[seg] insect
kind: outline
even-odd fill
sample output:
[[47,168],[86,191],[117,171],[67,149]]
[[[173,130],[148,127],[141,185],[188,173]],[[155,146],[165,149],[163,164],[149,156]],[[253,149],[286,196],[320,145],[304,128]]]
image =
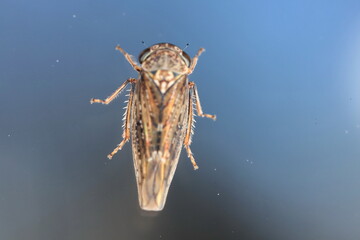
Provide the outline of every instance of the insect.
[[91,99],[90,103],[97,103],[108,104],[114,100],[127,85],[131,83],[131,87],[124,116],[123,139],[118,145],[108,156],[110,160],[124,145],[131,138],[134,165],[137,183],[139,204],[143,210],[154,211],[159,211],[163,209],[171,182],[177,166],[182,145],[184,146],[195,170],[198,168],[190,147],[193,130],[194,114],[193,105],[196,104],[196,111],[198,116],[216,119],[216,115],[204,114],[201,107],[197,89],[195,83],[188,81],[188,76],[193,72],[199,57],[204,50],[202,47],[192,59],[181,48],[169,43],[158,43],[144,50],[139,57],[139,66],[132,57],[119,46],[116,46],[116,50],[120,51],[131,65],[139,74],[139,78],[129,78],[113,93],[106,100],[96,99]]

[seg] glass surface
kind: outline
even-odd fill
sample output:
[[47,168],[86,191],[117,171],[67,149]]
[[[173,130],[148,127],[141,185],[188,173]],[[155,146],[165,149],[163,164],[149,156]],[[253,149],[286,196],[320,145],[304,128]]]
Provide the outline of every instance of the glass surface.
[[[182,239],[207,239],[316,240],[360,239],[360,1],[352,1],[128,1],[50,0],[19,1],[1,0],[0,5],[0,240],[17,240]],[[121,54],[114,49],[117,44],[136,57],[145,48],[159,42],[169,42],[184,48],[190,42],[186,52],[192,57],[201,46],[206,49],[190,79],[197,84],[203,108],[206,113],[217,114],[217,121],[197,117],[192,149],[200,169],[195,172],[183,149],[164,210],[158,213],[146,213],[139,209],[130,142],[110,161],[106,157],[122,139],[122,120],[125,92],[110,105],[88,104],[91,97],[104,99],[128,78],[138,76]]]

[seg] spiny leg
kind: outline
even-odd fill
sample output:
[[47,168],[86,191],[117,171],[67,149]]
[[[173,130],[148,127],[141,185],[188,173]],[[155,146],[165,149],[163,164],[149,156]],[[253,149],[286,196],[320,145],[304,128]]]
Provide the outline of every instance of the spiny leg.
[[185,146],[188,156],[190,159],[193,165],[195,171],[196,170],[199,168],[193,156],[193,154],[191,150],[189,145],[187,145]]
[[90,101],[91,104],[95,103],[99,103],[106,104],[106,105],[113,101],[126,86],[129,83],[135,83],[136,81],[137,80],[133,78],[129,78],[113,93],[107,98],[105,100],[97,99],[92,98]]
[[140,71],[141,69],[141,67],[137,65],[137,63],[133,60],[131,55],[129,54],[118,45],[117,45],[115,49],[119,51],[124,55],[127,60],[136,71]]
[[184,145],[186,149],[188,157],[189,157],[193,165],[195,171],[196,170],[198,169],[198,165],[197,165],[190,148],[191,143],[191,139],[193,132],[193,128],[192,130],[193,124],[193,105],[192,94],[193,96],[191,89],[189,89],[189,102],[188,117],[187,128],[185,137],[184,141]]
[[120,150],[121,150],[124,145],[130,138],[130,126],[129,126],[131,114],[131,109],[133,98],[133,89],[131,89],[127,106],[124,120],[124,128],[123,133],[122,135],[123,139],[118,145],[107,157],[110,159]]
[[188,75],[190,75],[194,70],[197,64],[198,59],[199,57],[205,50],[204,48],[200,48],[197,53],[194,57],[191,62],[191,64],[188,71]]
[[204,114],[202,109],[198,93],[196,85],[194,82],[189,82],[189,87],[193,90],[196,103],[197,115],[201,117],[206,117],[211,119],[216,120],[216,115]]

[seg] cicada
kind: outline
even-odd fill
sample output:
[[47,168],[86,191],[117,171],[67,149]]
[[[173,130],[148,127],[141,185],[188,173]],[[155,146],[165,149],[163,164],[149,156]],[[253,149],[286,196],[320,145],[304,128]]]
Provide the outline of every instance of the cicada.
[[199,57],[204,50],[202,47],[192,59],[181,48],[169,43],[158,43],[144,50],[139,57],[139,64],[134,61],[132,56],[123,50],[120,46],[116,46],[116,50],[120,51],[131,65],[139,74],[138,78],[129,78],[112,94],[104,100],[98,99],[91,99],[91,103],[97,103],[108,104],[114,100],[127,85],[131,84],[128,102],[124,116],[123,139],[118,145],[108,156],[110,160],[124,145],[131,138],[134,165],[137,183],[139,204],[143,210],[154,211],[159,211],[163,209],[171,182],[177,166],[182,146],[184,146],[195,170],[198,168],[190,147],[193,132],[194,114],[194,104],[198,116],[216,120],[216,115],[204,114],[201,107],[197,89],[194,82],[189,82],[188,77],[194,70]]

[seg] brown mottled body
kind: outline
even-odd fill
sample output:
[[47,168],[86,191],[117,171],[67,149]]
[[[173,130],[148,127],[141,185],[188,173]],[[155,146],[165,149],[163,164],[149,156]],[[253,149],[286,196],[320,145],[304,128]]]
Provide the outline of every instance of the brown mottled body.
[[92,99],[91,103],[97,102],[107,104],[113,100],[128,83],[133,83],[124,120],[124,127],[123,140],[108,157],[110,158],[129,140],[131,134],[134,165],[137,182],[140,207],[145,210],[158,211],[163,209],[169,188],[176,169],[182,145],[184,145],[195,169],[198,169],[190,149],[193,118],[193,97],[196,101],[197,112],[199,116],[215,119],[214,115],[203,114],[197,92],[195,84],[188,81],[188,75],[191,74],[196,65],[197,60],[203,49],[199,50],[198,54],[191,60],[189,56],[178,47],[168,43],[161,43],[144,50],[140,55],[139,59],[141,66],[138,66],[122,48],[117,47],[140,75],[139,79],[129,79],[123,84],[106,100]]

